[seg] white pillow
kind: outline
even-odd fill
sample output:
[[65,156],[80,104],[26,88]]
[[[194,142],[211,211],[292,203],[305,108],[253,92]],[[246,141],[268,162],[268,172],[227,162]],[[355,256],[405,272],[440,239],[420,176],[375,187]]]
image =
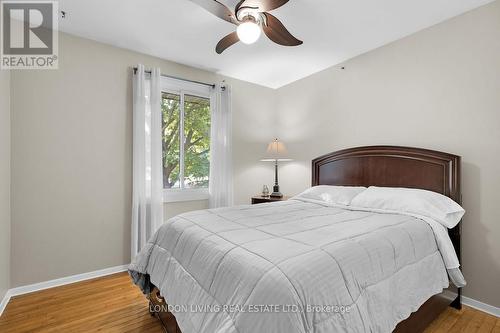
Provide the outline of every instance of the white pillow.
[[367,208],[395,212],[401,212],[419,215],[431,218],[448,228],[452,228],[458,224],[466,211],[458,204],[450,198],[435,192],[425,190],[404,188],[374,187],[370,187],[354,198],[351,203],[352,207]]
[[308,189],[295,197],[299,199],[301,198],[322,201],[332,204],[349,205],[352,199],[360,193],[367,189],[364,187],[338,186],[320,185]]

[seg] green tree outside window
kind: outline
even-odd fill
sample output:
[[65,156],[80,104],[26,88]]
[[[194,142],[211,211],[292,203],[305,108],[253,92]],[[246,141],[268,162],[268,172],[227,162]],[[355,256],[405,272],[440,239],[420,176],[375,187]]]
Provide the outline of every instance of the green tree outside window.
[[[180,94],[163,93],[162,104],[162,109],[163,125],[162,129],[163,139],[163,170],[164,188],[168,189],[173,188],[208,188],[210,163],[210,100],[206,98],[184,94],[184,128],[181,129],[181,98]],[[184,176],[181,180],[181,136],[180,134],[183,129],[184,140],[183,145],[184,168],[183,172]]]

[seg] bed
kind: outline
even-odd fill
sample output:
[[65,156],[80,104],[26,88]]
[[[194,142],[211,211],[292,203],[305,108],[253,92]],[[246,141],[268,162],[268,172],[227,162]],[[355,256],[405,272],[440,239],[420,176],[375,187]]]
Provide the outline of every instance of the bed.
[[[175,217],[163,226],[134,260],[129,269],[132,278],[149,297],[151,314],[158,315],[168,333],[189,332],[239,333],[252,332],[388,332],[420,332],[448,306],[460,308],[460,288],[449,287],[448,279],[440,252],[428,225],[415,217],[363,211],[351,211],[305,200],[293,199],[285,202],[192,212]],[[416,188],[440,193],[460,204],[460,157],[446,153],[414,148],[382,146],[373,146],[343,150],[320,157],[312,161],[312,185],[371,186]],[[460,225],[448,231],[458,259],[460,257]]]

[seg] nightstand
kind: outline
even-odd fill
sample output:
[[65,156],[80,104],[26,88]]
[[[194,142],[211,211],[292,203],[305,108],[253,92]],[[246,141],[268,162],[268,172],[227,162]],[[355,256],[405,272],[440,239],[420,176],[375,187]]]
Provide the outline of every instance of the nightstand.
[[281,197],[283,198],[268,197],[264,197],[259,195],[251,198],[251,202],[253,206],[253,204],[257,204],[273,202],[285,201],[289,199],[291,197],[286,196]]

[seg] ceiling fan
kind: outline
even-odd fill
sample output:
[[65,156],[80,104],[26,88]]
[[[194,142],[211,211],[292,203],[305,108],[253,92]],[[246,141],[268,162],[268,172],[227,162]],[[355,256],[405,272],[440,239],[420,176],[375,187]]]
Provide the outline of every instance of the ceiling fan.
[[267,12],[278,8],[286,4],[290,0],[241,0],[236,6],[234,12],[217,0],[190,0],[214,15],[237,26],[237,30],[226,36],[217,43],[216,51],[219,55],[231,46],[240,41],[246,44],[253,44],[259,39],[262,30],[269,39],[278,44],[286,46],[297,46],[303,44],[303,42],[294,37],[277,18]]

